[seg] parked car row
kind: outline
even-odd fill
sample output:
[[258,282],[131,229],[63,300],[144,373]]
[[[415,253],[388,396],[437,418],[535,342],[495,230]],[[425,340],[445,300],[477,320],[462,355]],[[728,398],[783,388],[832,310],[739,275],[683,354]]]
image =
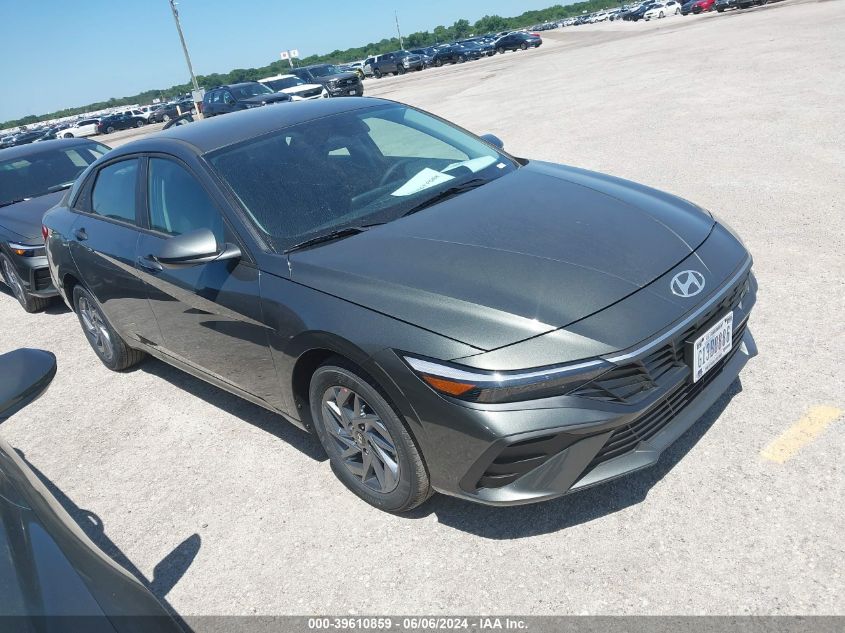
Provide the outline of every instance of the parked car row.
[[407,72],[420,71],[430,67],[439,67],[449,64],[458,64],[505,52],[539,47],[542,43],[542,38],[535,33],[520,31],[506,31],[501,33],[477,36],[452,42],[407,50],[400,50],[370,57],[358,62],[353,62],[344,67],[358,74],[360,78],[369,77],[379,78],[389,75],[401,75]]

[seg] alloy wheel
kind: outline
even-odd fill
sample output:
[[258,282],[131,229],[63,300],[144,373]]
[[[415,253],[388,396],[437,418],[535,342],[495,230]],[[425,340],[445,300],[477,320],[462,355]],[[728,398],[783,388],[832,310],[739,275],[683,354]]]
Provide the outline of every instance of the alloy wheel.
[[367,487],[377,492],[385,494],[394,490],[399,483],[399,458],[395,443],[386,426],[374,409],[367,403],[361,395],[346,387],[332,386],[325,391],[322,398],[322,412],[324,425],[339,452],[340,458],[346,468]]
[[11,263],[7,258],[3,257],[2,260],[2,268],[3,276],[14,295],[21,303],[25,303],[26,299],[24,290],[17,275]]
[[91,303],[89,299],[85,296],[81,296],[78,301],[79,314],[86,333],[101,356],[107,360],[111,359],[113,355],[113,347],[110,335],[99,309]]

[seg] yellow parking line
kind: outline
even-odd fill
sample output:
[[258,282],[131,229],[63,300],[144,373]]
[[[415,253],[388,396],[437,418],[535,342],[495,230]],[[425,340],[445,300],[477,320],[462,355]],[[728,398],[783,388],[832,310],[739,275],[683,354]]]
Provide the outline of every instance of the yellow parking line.
[[811,442],[823,432],[833,422],[842,414],[842,410],[835,407],[821,405],[811,407],[807,414],[764,448],[760,454],[764,459],[779,463],[783,463],[792,458],[802,447]]

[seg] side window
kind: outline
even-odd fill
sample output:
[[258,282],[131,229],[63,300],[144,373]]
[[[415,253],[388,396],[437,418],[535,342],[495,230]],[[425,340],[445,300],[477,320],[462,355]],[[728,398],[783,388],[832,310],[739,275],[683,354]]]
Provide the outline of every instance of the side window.
[[223,91],[223,96],[222,94],[223,101],[225,104],[230,105],[234,103],[235,103],[235,99],[229,91]]
[[223,218],[201,185],[186,169],[174,162],[166,159],[150,158],[149,163],[148,197],[151,228],[171,235],[177,235],[202,228],[211,229],[220,244],[226,241]]
[[103,168],[98,172],[92,193],[91,202],[91,209],[93,213],[104,217],[136,224],[136,190],[138,167],[138,159],[131,159],[112,164]]

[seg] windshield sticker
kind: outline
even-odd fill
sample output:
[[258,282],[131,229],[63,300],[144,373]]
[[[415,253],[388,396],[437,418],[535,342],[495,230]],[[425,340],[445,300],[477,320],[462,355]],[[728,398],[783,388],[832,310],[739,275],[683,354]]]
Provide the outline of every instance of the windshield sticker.
[[398,189],[391,193],[391,195],[400,197],[414,194],[437,185],[454,179],[454,177],[437,171],[430,168],[424,168]]
[[496,162],[496,157],[490,156],[482,156],[477,158],[459,162],[453,163],[446,167],[443,171],[446,172],[450,171],[459,167],[467,167],[472,173],[476,173]]

